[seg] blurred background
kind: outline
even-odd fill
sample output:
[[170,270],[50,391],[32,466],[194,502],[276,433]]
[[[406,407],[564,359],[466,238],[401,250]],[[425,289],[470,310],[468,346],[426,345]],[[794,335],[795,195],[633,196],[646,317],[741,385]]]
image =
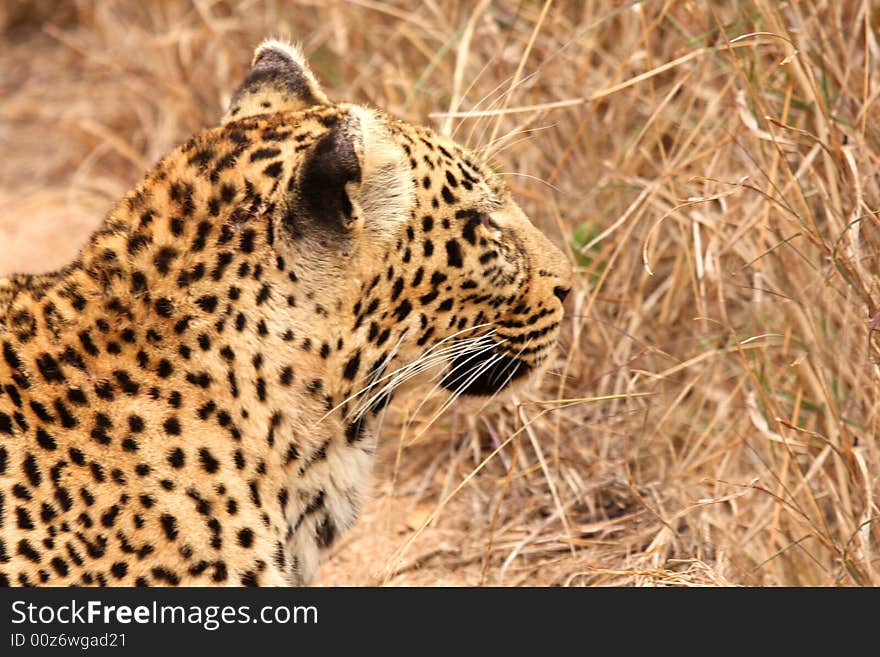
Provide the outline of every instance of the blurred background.
[[68,262],[112,206],[158,159],[194,132],[216,123],[259,41],[270,36],[299,40],[331,97],[376,105],[411,121],[429,125],[490,156],[526,212],[570,257],[577,274],[557,359],[532,391],[494,402],[469,401],[443,411],[444,397],[400,399],[384,422],[374,497],[356,528],[342,538],[320,575],[320,584],[470,585],[880,585],[880,478],[878,364],[880,200],[880,78],[877,67],[880,8],[871,0],[734,1],[506,0],[289,1],[273,0],[5,0],[0,6],[0,274],[47,271]]

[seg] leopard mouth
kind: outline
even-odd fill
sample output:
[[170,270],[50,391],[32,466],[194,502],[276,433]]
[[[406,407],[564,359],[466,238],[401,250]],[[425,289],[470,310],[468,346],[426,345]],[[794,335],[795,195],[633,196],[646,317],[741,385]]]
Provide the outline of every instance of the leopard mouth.
[[485,396],[492,395],[502,390],[511,383],[528,375],[533,369],[532,365],[518,358],[491,351],[474,354],[461,354],[455,357],[440,382],[443,387],[453,392],[473,396]]

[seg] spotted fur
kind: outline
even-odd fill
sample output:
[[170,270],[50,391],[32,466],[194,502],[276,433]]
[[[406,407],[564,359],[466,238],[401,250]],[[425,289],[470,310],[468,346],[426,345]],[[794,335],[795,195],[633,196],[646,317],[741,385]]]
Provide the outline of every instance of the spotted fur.
[[73,263],[56,273],[0,279],[0,584],[19,585],[281,585],[309,583],[325,550],[353,523],[364,498],[375,451],[374,420],[402,382],[427,378],[457,394],[493,394],[536,369],[555,343],[570,275],[564,256],[526,219],[503,185],[470,153],[431,131],[361,106],[329,101],[296,49],[269,41],[257,49],[254,63],[220,126],[199,133],[160,162],[113,210]]

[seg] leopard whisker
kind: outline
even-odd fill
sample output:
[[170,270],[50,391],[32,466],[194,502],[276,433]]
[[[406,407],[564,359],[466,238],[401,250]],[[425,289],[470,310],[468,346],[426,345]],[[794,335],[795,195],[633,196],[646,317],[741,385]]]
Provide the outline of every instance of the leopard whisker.
[[392,380],[376,393],[358,405],[355,411],[355,417],[359,419],[374,402],[395,389],[410,379],[433,367],[444,364],[460,356],[469,354],[475,351],[480,352],[492,347],[494,343],[487,345],[485,344],[494,331],[492,333],[473,339],[468,343],[453,349],[445,349],[442,353],[435,354],[429,359],[420,359],[397,371],[397,375]]
[[[444,376],[449,376],[455,372],[456,370],[465,366],[474,358],[485,352],[495,348],[498,344],[502,344],[507,341],[505,340],[501,342],[495,342],[475,354],[467,360],[457,365],[449,372]],[[418,406],[412,414],[412,417],[417,416],[419,412],[427,401],[437,390],[442,388],[442,383],[438,381],[435,385],[424,397]],[[435,378],[440,378],[440,373]]]
[[[498,397],[502,390],[506,389],[507,386],[514,375],[515,371],[512,367],[512,361],[502,370],[502,374],[506,369],[510,369],[510,373],[499,388],[481,405],[477,412],[479,414],[491,403]],[[520,349],[515,359],[518,359],[522,354],[533,342],[533,340],[528,340]]]
[[434,414],[419,434],[413,438],[414,441],[418,440],[449,407],[460,397],[470,384],[496,363],[503,358],[503,355],[499,354],[494,356],[478,367],[459,387],[452,391],[449,397]]
[[[345,405],[365,393],[370,391],[380,383],[396,376],[401,372],[417,365],[430,355],[436,356],[443,352],[445,360],[448,356],[447,350],[453,351],[452,345],[442,346],[446,343],[452,341],[461,334],[491,326],[491,323],[484,323],[460,330],[439,341],[430,347],[414,361],[389,372],[384,372],[384,368],[392,361],[400,347],[406,334],[404,331],[395,346],[384,360],[383,364],[373,372],[363,376],[357,381],[363,381],[370,377],[370,382],[341,401],[321,417],[318,422],[322,422],[328,417]],[[495,333],[495,329],[482,336],[462,339],[453,343],[455,350],[462,344],[483,339]],[[442,347],[435,355],[430,353]]]

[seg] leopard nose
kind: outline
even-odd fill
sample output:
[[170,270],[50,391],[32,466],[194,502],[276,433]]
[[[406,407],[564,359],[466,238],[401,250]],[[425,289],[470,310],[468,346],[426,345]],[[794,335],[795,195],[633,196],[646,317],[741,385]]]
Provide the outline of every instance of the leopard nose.
[[560,301],[564,303],[564,302],[571,290],[570,288],[558,286],[554,288],[553,293]]

